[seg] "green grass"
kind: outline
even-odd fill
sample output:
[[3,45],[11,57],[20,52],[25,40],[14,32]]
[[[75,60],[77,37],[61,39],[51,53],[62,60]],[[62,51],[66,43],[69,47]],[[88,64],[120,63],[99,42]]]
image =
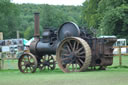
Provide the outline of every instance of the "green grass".
[[61,70],[57,69],[53,71],[47,71],[37,72],[33,74],[23,74],[21,73],[17,70],[8,70],[0,71],[0,85],[127,85],[128,83],[128,69],[124,68],[116,68],[118,69],[112,68],[110,68],[105,71],[89,71],[85,72],[71,73],[63,73]]
[[[36,73],[28,74],[24,74],[20,72],[18,71],[20,70],[1,70],[0,73],[0,85],[128,85],[128,68],[120,67],[118,67],[117,66],[119,65],[118,61],[118,57],[114,57],[114,63],[113,65],[108,67],[107,70],[89,71],[84,72],[70,73],[63,73],[58,67],[56,70],[52,71],[46,71],[48,70],[42,71],[37,71]],[[123,65],[128,66],[128,57],[123,57]]]

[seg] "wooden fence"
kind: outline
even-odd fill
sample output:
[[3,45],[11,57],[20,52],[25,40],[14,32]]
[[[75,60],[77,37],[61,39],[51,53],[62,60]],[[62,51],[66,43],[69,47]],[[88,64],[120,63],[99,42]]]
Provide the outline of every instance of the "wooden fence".
[[[115,46],[112,48],[118,48],[118,53],[113,55],[115,56],[119,56],[119,66],[122,66],[122,56],[128,56],[127,50],[128,46]],[[121,48],[126,48],[126,53],[122,54],[124,53],[121,53]]]
[[17,58],[16,55],[9,55],[11,54],[4,52],[6,53],[2,53],[1,51],[0,56],[0,69],[4,69],[4,66],[5,60],[18,60],[18,56]]

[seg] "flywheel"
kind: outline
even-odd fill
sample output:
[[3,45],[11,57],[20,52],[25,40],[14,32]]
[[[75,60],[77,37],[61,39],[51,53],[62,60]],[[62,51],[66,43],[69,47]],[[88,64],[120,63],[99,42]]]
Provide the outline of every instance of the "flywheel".
[[81,72],[86,70],[90,64],[91,62],[91,51],[90,47],[86,41],[81,38],[77,37],[70,37],[66,38],[62,41],[61,42],[58,47],[56,53],[56,59],[60,68],[63,72]]

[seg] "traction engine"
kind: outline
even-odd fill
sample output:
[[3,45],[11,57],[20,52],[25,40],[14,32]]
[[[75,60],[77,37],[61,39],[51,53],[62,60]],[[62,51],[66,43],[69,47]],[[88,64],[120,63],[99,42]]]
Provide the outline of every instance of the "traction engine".
[[[43,31],[41,38],[39,32],[39,13],[35,13],[35,21],[34,40],[31,42],[30,47],[30,52],[24,52],[19,59],[18,64],[19,70],[24,73],[31,73],[35,72],[37,68],[41,69],[42,70],[46,69],[53,70],[55,69],[57,63],[60,68],[63,72],[80,72],[85,71],[91,67],[99,66],[99,69],[105,69],[106,67],[107,66],[112,65],[113,61],[113,45],[116,41],[116,38],[95,38],[90,35],[86,29],[82,29],[76,24],[72,22],[66,22],[60,26],[60,27],[58,30],[46,29]],[[54,55],[56,55],[56,60],[55,58]]]

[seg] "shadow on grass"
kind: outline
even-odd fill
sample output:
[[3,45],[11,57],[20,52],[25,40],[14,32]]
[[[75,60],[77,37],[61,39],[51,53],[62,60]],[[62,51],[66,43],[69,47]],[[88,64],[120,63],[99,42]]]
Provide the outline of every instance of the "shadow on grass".
[[41,70],[37,69],[35,73],[46,74],[53,74],[58,73],[56,74],[60,73],[59,74],[65,73],[61,71],[61,70],[57,68],[54,70],[46,70],[48,69],[44,70]]
[[[18,70],[20,69],[8,69],[0,70],[1,74],[3,72],[7,73],[5,72],[12,73],[16,73],[20,74],[18,73],[23,74],[37,74],[41,75],[42,73],[42,75],[47,74],[66,74],[62,71],[60,70],[62,69],[57,68],[54,70],[46,70],[48,69],[44,70],[41,70],[37,69],[35,73],[22,73]],[[84,72],[87,72],[87,73],[90,72],[108,72],[118,70],[123,70],[121,69],[126,70],[128,70],[128,66],[110,66],[109,68],[108,66],[106,70],[104,70],[94,69],[96,70],[92,69],[94,70],[89,69]],[[69,74],[80,73],[80,72],[79,72],[74,72],[72,73]],[[83,72],[81,72],[81,73],[85,73]]]
[[[18,73],[22,74],[26,74],[24,75],[30,74],[28,75],[35,74],[45,75],[50,74],[65,74],[62,70],[61,72],[61,69],[57,68],[54,70],[46,70],[48,69],[44,70],[41,70],[37,69],[35,73],[23,73],[21,72],[17,69],[8,69],[0,70],[1,73],[5,73],[8,72],[6,73],[16,74],[14,73],[20,74]],[[91,72],[95,72],[104,71],[102,70],[87,70],[84,72],[88,72],[86,73]],[[85,73],[83,72],[73,72],[71,73],[68,74],[80,73]],[[67,74],[69,73],[65,73]]]
[[119,68],[128,68],[128,66],[122,65],[124,66],[112,66],[108,68],[116,68],[114,69]]

